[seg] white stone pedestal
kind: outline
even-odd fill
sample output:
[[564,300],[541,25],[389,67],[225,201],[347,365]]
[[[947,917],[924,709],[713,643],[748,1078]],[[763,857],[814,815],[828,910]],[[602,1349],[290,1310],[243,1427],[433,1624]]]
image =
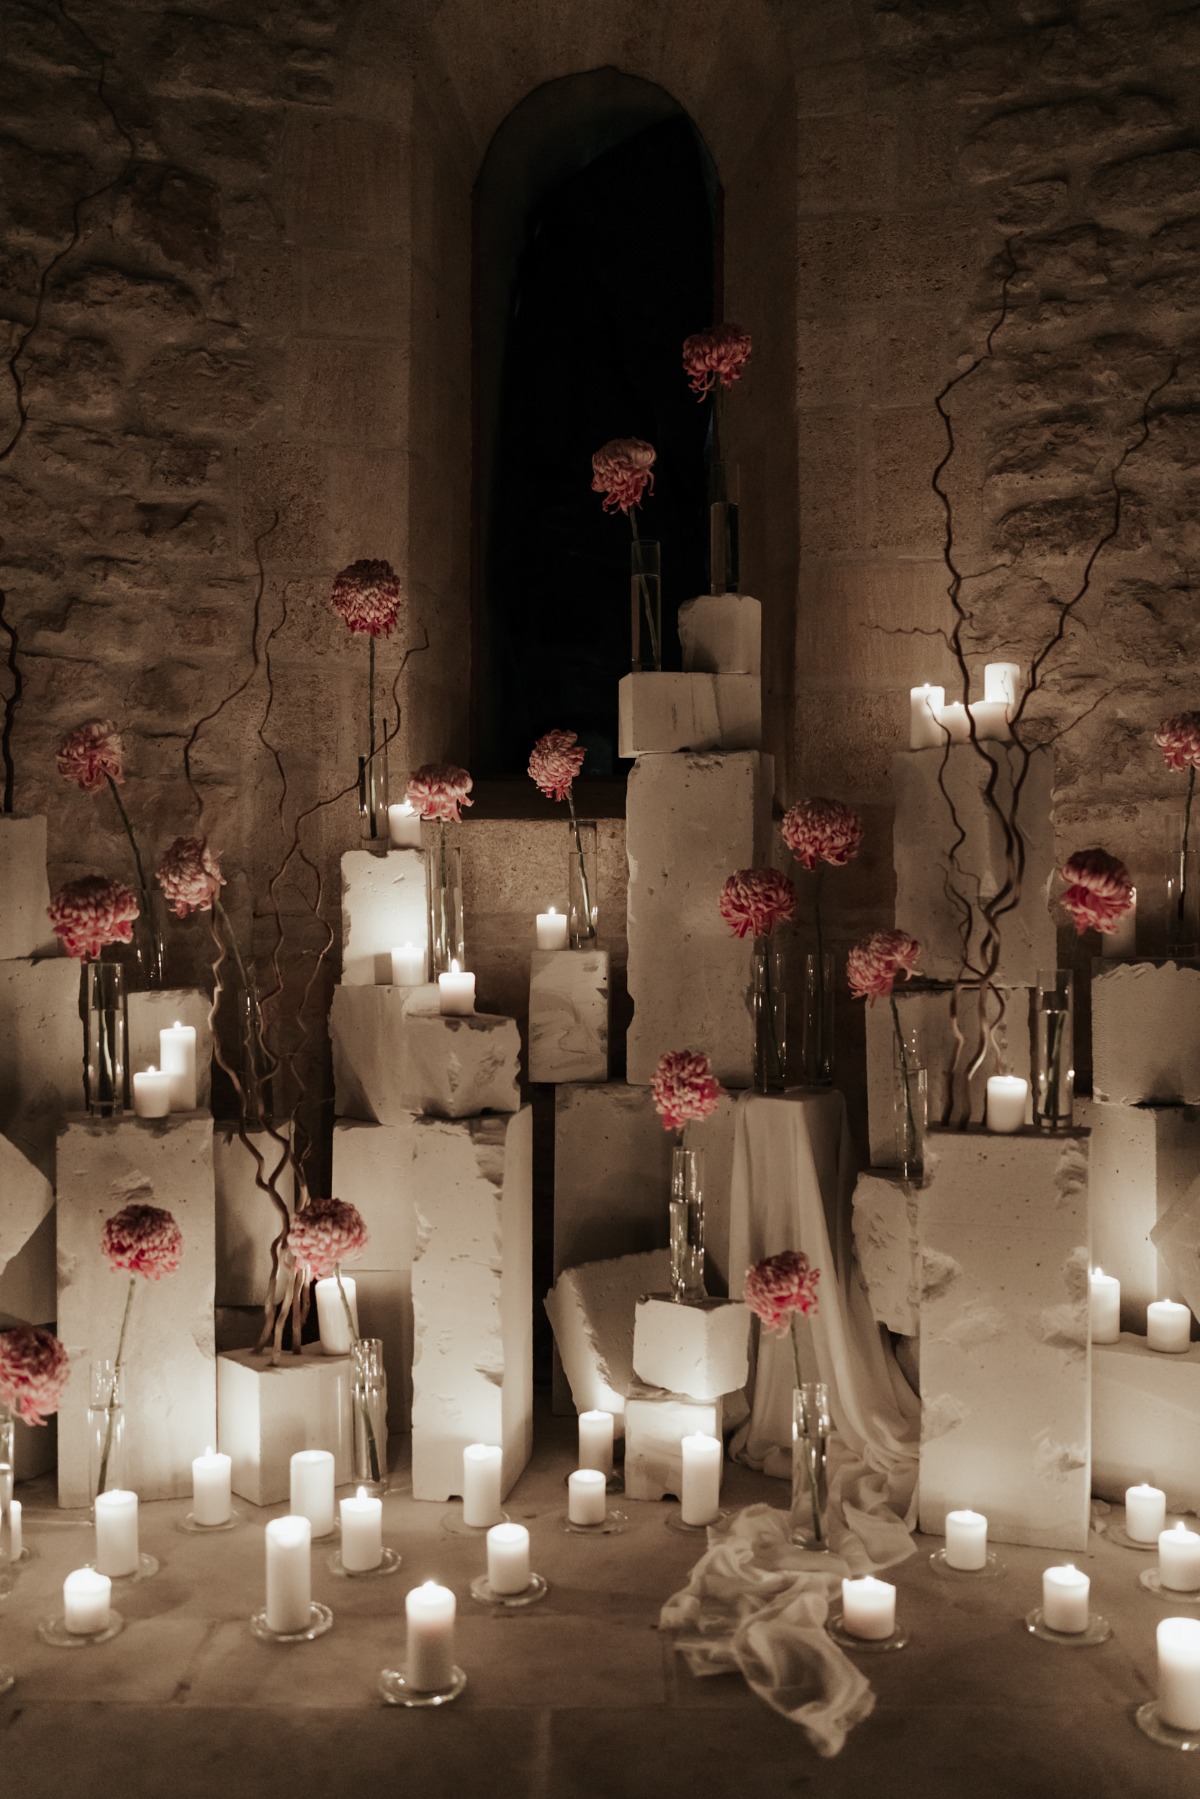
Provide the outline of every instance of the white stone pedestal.
[[634,1372],[639,1382],[706,1404],[745,1387],[749,1374],[749,1309],[739,1301],[711,1299],[700,1305],[677,1305],[666,1292],[640,1298],[636,1308],[633,1359]]
[[1093,964],[1092,1004],[1093,1088],[1096,1099],[1123,1104],[1200,1104],[1200,966],[1152,961],[1115,962],[1098,958]]
[[[266,1296],[271,1263],[271,1247],[283,1224],[269,1194],[257,1185],[259,1169],[254,1153],[243,1142],[235,1124],[220,1122],[213,1126],[213,1149],[216,1216],[216,1304],[223,1307],[262,1306]],[[250,1128],[245,1132],[263,1160],[262,1179],[271,1182],[291,1213],[295,1204],[295,1176],[280,1144],[264,1129]],[[290,1132],[290,1126],[282,1125],[280,1135]]]
[[614,1416],[616,1432],[620,1436],[626,1396],[633,1383],[633,1352],[636,1307],[641,1297],[670,1281],[670,1252],[661,1249],[562,1270],[544,1302],[575,1411],[606,1410]]
[[619,684],[619,755],[624,758],[683,751],[752,750],[761,749],[761,682],[757,675],[690,672],[633,672],[622,677]]
[[[928,1117],[932,1124],[961,1122],[954,1112],[947,1119],[946,1108],[955,1056],[949,988],[915,990],[899,985],[895,994],[903,1031],[917,1033],[920,1062],[928,1073]],[[890,1006],[882,1001],[865,1007],[868,1122],[871,1166],[880,1169],[898,1166],[899,1140],[895,1127],[897,1091],[894,1080],[895,1031]],[[1030,989],[1005,988],[1006,1013],[996,1033],[997,1051],[1005,1058],[1005,1072],[1030,1079]],[[968,1087],[965,1077],[966,1055],[954,1086],[954,1105],[969,1101],[969,1119],[982,1124],[985,1114],[987,1077],[998,1072],[997,1061],[990,1056]],[[965,989],[959,998],[959,1022],[969,1047],[973,1045],[978,995]]]
[[194,989],[164,989],[129,994],[127,998],[127,1063],[130,1073],[161,1066],[160,1030],[176,1023],[193,1026],[196,1034],[197,1108],[208,1111],[211,1101],[212,1043],[209,1021],[210,1001],[204,993]]
[[0,961],[58,954],[58,944],[48,920],[50,897],[47,876],[47,823],[45,817],[0,814]]
[[290,1457],[301,1449],[324,1449],[335,1455],[335,1484],[342,1485],[352,1478],[352,1413],[353,1389],[350,1358],[317,1354],[284,1355],[274,1367],[266,1356],[244,1349],[217,1357],[217,1442],[221,1451],[231,1456],[233,1492],[257,1506],[269,1506],[290,1500]]
[[451,1119],[518,1110],[519,1030],[514,1019],[484,1014],[443,1018],[436,1009],[436,988],[335,986],[330,1020],[337,1115],[381,1123],[402,1123],[413,1111]]
[[701,595],[683,604],[678,611],[678,627],[685,670],[721,674],[743,673],[758,677],[761,667],[761,605],[757,599],[741,594]]
[[43,961],[0,961],[0,1131],[12,1140],[46,1177],[53,1181],[56,1137],[63,1117],[84,1105],[84,1027],[80,1007],[81,965],[73,959],[54,958]]
[[600,1083],[608,1080],[609,955],[605,950],[532,951],[529,1005],[529,1078],[532,1083]]
[[918,1233],[918,1189],[897,1174],[873,1169],[859,1175],[853,1194],[852,1219],[855,1253],[875,1319],[901,1336],[915,1337],[920,1330],[921,1263]]
[[418,947],[428,947],[428,929],[424,854],[420,849],[402,849],[376,855],[366,851],[346,851],[341,860],[343,928],[341,981],[345,985],[389,985],[392,979],[391,949],[410,943]]
[[1123,1334],[1117,1344],[1095,1344],[1092,1353],[1092,1490],[1097,1496],[1122,1505],[1127,1487],[1145,1481],[1164,1489],[1169,1510],[1200,1510],[1200,1344],[1194,1343],[1186,1354],[1164,1354],[1147,1349],[1144,1336]]
[[657,1501],[669,1496],[680,1499],[682,1488],[682,1437],[697,1432],[722,1439],[722,1401],[700,1402],[677,1393],[644,1389],[629,1393],[625,1407],[624,1490],[629,1499]]
[[1125,1329],[1145,1333],[1146,1304],[1162,1296],[1184,1297],[1176,1291],[1167,1254],[1156,1246],[1152,1236],[1200,1176],[1200,1111],[1180,1106],[1129,1106],[1083,1099],[1076,1103],[1076,1122],[1091,1132],[1089,1167],[1092,1265],[1120,1278],[1122,1324]]

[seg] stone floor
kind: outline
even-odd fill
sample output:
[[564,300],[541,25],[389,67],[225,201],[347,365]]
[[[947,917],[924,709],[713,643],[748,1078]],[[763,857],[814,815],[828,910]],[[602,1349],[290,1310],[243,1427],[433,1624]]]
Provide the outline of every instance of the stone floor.
[[[1136,1585],[1146,1559],[1095,1536],[1087,1559],[1095,1602],[1115,1627],[1104,1647],[1069,1651],[1030,1638],[1020,1620],[1040,1596],[1040,1571],[1058,1555],[1005,1548],[1006,1577],[968,1590],[931,1574],[928,1541],[894,1575],[911,1643],[901,1654],[863,1659],[878,1705],[835,1761],[819,1760],[800,1732],[761,1704],[735,1675],[693,1680],[655,1628],[660,1602],[682,1583],[698,1551],[693,1541],[663,1528],[668,1507],[622,1502],[631,1519],[624,1535],[585,1541],[559,1532],[573,1441],[568,1421],[539,1416],[534,1461],[508,1501],[509,1514],[531,1526],[534,1566],[551,1583],[548,1600],[526,1612],[494,1616],[469,1598],[469,1580],[484,1567],[481,1542],[442,1533],[447,1508],[405,1498],[403,1458],[385,1508],[385,1538],[404,1553],[397,1578],[353,1583],[328,1574],[324,1549],[314,1550],[314,1595],[334,1607],[334,1630],[316,1643],[283,1649],[254,1641],[245,1621],[263,1597],[263,1522],[286,1508],[249,1515],[242,1530],[202,1540],[176,1531],[185,1502],[143,1507],[142,1546],[162,1560],[159,1575],[117,1595],[128,1626],[110,1645],[69,1653],[41,1645],[37,1619],[60,1608],[62,1576],[88,1557],[91,1529],[81,1516],[56,1512],[48,1482],[25,1488],[26,1540],[34,1552],[0,1610],[0,1662],[16,1666],[19,1682],[0,1702],[0,1794],[21,1799],[100,1799],[100,1795],[299,1799],[411,1795],[415,1799],[683,1799],[684,1795],[802,1794],[925,1799],[1076,1799],[1199,1794],[1200,1758],[1169,1753],[1139,1735],[1131,1711],[1152,1692],[1155,1623],[1168,1612]],[[407,1713],[378,1703],[374,1677],[403,1651],[403,1592],[431,1575],[454,1587],[459,1599],[458,1658],[470,1677],[464,1697],[441,1712]],[[780,1501],[781,1485],[730,1467],[725,1502]]]

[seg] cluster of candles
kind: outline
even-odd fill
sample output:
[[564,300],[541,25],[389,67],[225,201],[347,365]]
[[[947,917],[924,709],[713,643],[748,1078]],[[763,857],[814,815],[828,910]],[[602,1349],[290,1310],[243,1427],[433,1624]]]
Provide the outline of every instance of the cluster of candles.
[[977,740],[1005,741],[1011,739],[1011,719],[1016,706],[1021,675],[1020,664],[999,662],[984,665],[984,700],[965,705],[961,702],[945,703],[945,687],[925,684],[910,689],[910,747],[915,750],[969,741],[973,724]]
[[[439,1009],[442,1016],[469,1016],[475,1012],[476,974],[461,969],[457,959],[452,959],[450,971],[438,975]],[[426,963],[426,949],[408,942],[391,950],[392,986],[414,987],[425,985]]]
[[159,1065],[134,1073],[132,1079],[134,1113],[141,1118],[161,1118],[173,1113],[194,1111],[197,1104],[196,1029],[176,1021],[172,1026],[161,1029]]
[[[1192,1313],[1186,1305],[1167,1299],[1148,1303],[1146,1310],[1146,1347],[1163,1354],[1185,1354],[1191,1347]],[[1120,1281],[1097,1267],[1090,1274],[1090,1305],[1091,1337],[1092,1343],[1115,1343],[1120,1339]]]
[[[614,1427],[612,1414],[595,1408],[578,1414],[578,1467],[568,1478],[568,1521],[577,1526],[596,1526],[604,1523],[607,1515],[607,1483],[613,1472]],[[698,1528],[713,1523],[720,1515],[720,1492],[724,1453],[721,1439],[697,1431],[681,1438],[681,1522]]]

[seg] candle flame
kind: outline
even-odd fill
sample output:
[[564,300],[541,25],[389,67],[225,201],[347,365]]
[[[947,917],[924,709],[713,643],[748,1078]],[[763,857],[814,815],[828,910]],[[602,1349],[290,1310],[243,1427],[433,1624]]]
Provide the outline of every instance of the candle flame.
[[556,916],[556,909],[552,904],[548,909],[548,916]]
[[182,1025],[177,1018],[172,1028],[175,1030],[179,1030],[182,1029]]
[[361,1501],[367,1498],[368,1496],[365,1486],[359,1485],[357,1489],[356,1498]]
[[210,1443],[206,1448],[205,1455],[211,1457],[213,1454],[213,1448]]
[[[451,965],[451,973],[456,975],[461,972],[459,963],[456,958],[452,958]],[[428,1584],[435,1584],[433,1583],[425,1583]]]
[[147,1072],[152,1075],[153,1075],[157,1072],[154,1064],[150,1064],[148,1068]]

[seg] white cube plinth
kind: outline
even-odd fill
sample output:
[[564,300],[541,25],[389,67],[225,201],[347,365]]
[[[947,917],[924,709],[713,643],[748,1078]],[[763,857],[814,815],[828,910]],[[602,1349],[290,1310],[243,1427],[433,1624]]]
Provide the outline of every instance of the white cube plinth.
[[1095,1098],[1124,1105],[1177,1103],[1200,1104],[1200,966],[1143,960],[1123,963],[1100,959],[1094,961],[1091,992],[1092,1020],[1093,1086]]
[[722,1400],[701,1402],[676,1393],[642,1389],[628,1395],[625,1407],[624,1491],[629,1499],[657,1501],[669,1496],[680,1499],[682,1488],[682,1438],[695,1432],[722,1438]]
[[[976,747],[968,744],[901,752],[892,758],[891,773],[895,804],[893,848],[896,877],[895,917],[922,945],[921,971],[931,979],[954,980],[963,963],[962,913],[946,887],[962,891],[970,902],[994,897],[1008,882],[1001,818],[1011,815],[1013,783],[1021,768],[1021,755],[1016,745],[989,743]],[[1019,800],[1019,825],[1026,855],[1019,902],[1003,918],[1001,955],[994,979],[1008,986],[1035,984],[1039,970],[1056,966],[1056,929],[1047,899],[1055,866],[1051,805],[1054,769],[1052,750],[1040,747],[1031,753]],[[983,925],[975,906],[967,948],[972,960],[978,960]],[[994,765],[999,765],[994,791],[999,813],[985,805],[983,795]]]
[[[1089,1171],[1092,1264],[1120,1278],[1122,1328],[1144,1333],[1147,1303],[1164,1296],[1189,1297],[1174,1277],[1200,1271],[1200,1193],[1193,1209],[1182,1204],[1200,1175],[1200,1112],[1180,1106],[1129,1106],[1084,1099],[1076,1102],[1076,1122],[1091,1131]],[[1200,1280],[1190,1282],[1195,1298],[1188,1303],[1200,1303]]]
[[[928,1116],[931,1124],[984,1122],[987,1077],[1000,1071],[996,1056],[989,1055],[968,1086],[965,1070],[973,1048],[978,995],[967,988],[959,994],[958,1017],[968,1048],[953,1080],[955,1057],[950,988],[911,990],[898,985],[895,996],[903,1030],[917,1033],[919,1063],[928,1070]],[[901,1102],[895,1076],[895,1030],[890,1007],[883,1002],[865,1006],[868,1120],[871,1167],[898,1167],[903,1124],[896,1128]],[[1004,1061],[1004,1072],[1028,1079],[1030,1074],[1030,989],[1022,987],[1001,989],[1006,1012],[996,1031],[996,1051]],[[948,1099],[955,1110],[947,1113]]]
[[600,1083],[608,1080],[609,955],[605,950],[532,951],[529,1006],[529,1078],[532,1083]]
[[58,1260],[58,1334],[71,1355],[72,1375],[59,1416],[59,1504],[68,1507],[88,1504],[87,1408],[90,1361],[115,1355],[130,1278],[110,1268],[100,1247],[106,1219],[131,1202],[155,1204],[171,1211],[183,1236],[183,1257],[178,1271],[155,1282],[137,1278],[124,1349],[128,1484],[145,1500],[181,1496],[192,1492],[191,1459],[216,1439],[216,1397],[214,1327],[215,1210],[211,1118],[181,1114],[170,1119],[103,1121],[77,1117],[67,1121],[59,1136],[57,1188]]
[[859,1175],[853,1195],[852,1218],[855,1253],[875,1319],[897,1334],[914,1337],[919,1333],[921,1268],[916,1190],[898,1175],[872,1169]]
[[619,684],[619,756],[626,758],[683,751],[752,750],[762,748],[761,681],[757,675],[662,672],[633,672],[622,677]]
[[443,1500],[461,1492],[463,1448],[474,1442],[497,1444],[503,1449],[502,1488],[507,1493],[527,1463],[532,1441],[532,1112],[525,1106],[519,1113],[495,1118],[450,1120],[423,1118],[416,1125],[414,1160],[416,1235],[412,1275],[414,1326],[412,1425],[413,1493],[418,1499]]
[[754,1069],[751,1006],[753,940],[733,937],[718,911],[717,897],[727,872],[763,863],[769,849],[772,759],[752,751],[720,754],[649,755],[639,758],[629,776],[627,804],[629,991],[635,1009],[627,1037],[627,1073],[631,1084],[649,1084],[663,1049],[693,1047],[709,1053],[715,1075],[727,1087],[749,1087]]
[[129,994],[127,998],[127,1066],[131,1072],[162,1067],[159,1031],[176,1023],[195,1028],[196,1034],[197,1108],[209,1110],[211,1099],[212,1044],[209,1021],[210,1003],[208,996],[196,989],[164,989]]
[[920,1528],[936,1534],[947,1511],[966,1497],[988,1517],[993,1540],[1078,1551],[1087,1546],[1090,1494],[1090,1368],[1088,1354],[1088,1204],[1086,1131],[1042,1136],[1031,1132],[1011,1136],[942,1132],[930,1133],[926,1185],[918,1192],[918,1225],[922,1252],[921,1339],[922,1435],[920,1469]]
[[364,851],[345,852],[341,859],[343,930],[341,979],[344,985],[389,985],[392,980],[391,950],[409,943],[426,948],[428,935],[424,855],[419,849],[400,849],[377,855]]
[[1168,1510],[1193,1511],[1200,1509],[1200,1343],[1183,1354],[1163,1354],[1147,1349],[1144,1335],[1123,1334],[1116,1344],[1095,1344],[1092,1353],[1092,1489],[1097,1496],[1122,1505],[1127,1487],[1146,1481],[1166,1492]]
[[637,1302],[647,1293],[670,1281],[670,1256],[664,1249],[563,1269],[544,1301],[575,1411],[598,1409],[613,1413],[619,1435],[626,1397],[633,1382],[633,1347]]
[[291,1213],[295,1204],[295,1176],[282,1145],[275,1136],[286,1136],[290,1127],[282,1124],[274,1137],[264,1129],[249,1128],[246,1132],[251,1148],[244,1143],[236,1125],[218,1122],[213,1128],[214,1179],[216,1212],[216,1304],[225,1307],[263,1305],[271,1268],[271,1246],[283,1226],[278,1209],[260,1181],[272,1186]]
[[701,1305],[676,1305],[667,1293],[642,1297],[636,1307],[633,1358],[633,1370],[639,1381],[704,1403],[714,1401],[745,1386],[749,1373],[749,1309],[739,1301],[711,1299]]
[[679,608],[678,626],[684,670],[718,674],[745,674],[759,676],[761,668],[761,604],[746,594],[700,595]]
[[393,1430],[407,1429],[410,1422],[413,1348],[412,1263],[416,1239],[417,1117],[411,1113],[404,1123],[381,1125],[341,1119],[335,1122],[333,1141],[333,1192],[357,1205],[369,1232],[368,1242],[360,1260],[348,1269],[356,1281],[361,1334],[382,1338],[389,1393],[389,1414]]
[[217,1357],[218,1448],[231,1457],[233,1491],[257,1507],[287,1502],[290,1496],[290,1462],[292,1454],[305,1449],[325,1449],[335,1456],[335,1482],[340,1485],[352,1479],[352,1374],[350,1357],[327,1357],[320,1354],[283,1355],[274,1367],[266,1355],[240,1349]]
[[56,1136],[63,1118],[83,1105],[84,1028],[80,1009],[81,973],[78,961],[63,959],[0,962],[0,1131],[12,1140],[46,1177],[53,1181]]
[[381,1123],[401,1123],[414,1111],[447,1118],[473,1117],[486,1112],[515,1112],[519,1106],[520,1033],[514,1019],[485,1014],[446,1018],[427,1008],[426,990],[342,985],[335,988],[330,1019],[337,1115]]
[[47,823],[45,817],[0,814],[0,961],[58,955],[58,945],[48,920],[50,897],[47,875]]

